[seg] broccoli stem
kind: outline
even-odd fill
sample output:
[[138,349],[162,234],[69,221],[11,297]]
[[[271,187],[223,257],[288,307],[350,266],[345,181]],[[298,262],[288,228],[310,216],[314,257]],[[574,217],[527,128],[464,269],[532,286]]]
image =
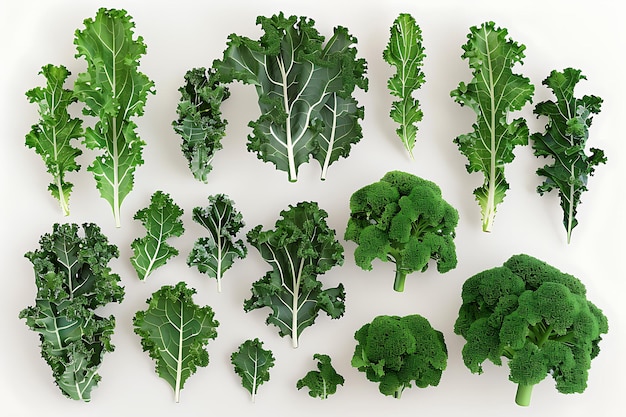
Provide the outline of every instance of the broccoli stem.
[[533,385],[518,384],[515,400],[516,404],[523,406],[529,406],[532,393]]
[[400,268],[397,268],[395,272],[394,289],[394,290],[398,292],[402,292],[404,291],[404,287],[405,281],[407,274],[408,273]]

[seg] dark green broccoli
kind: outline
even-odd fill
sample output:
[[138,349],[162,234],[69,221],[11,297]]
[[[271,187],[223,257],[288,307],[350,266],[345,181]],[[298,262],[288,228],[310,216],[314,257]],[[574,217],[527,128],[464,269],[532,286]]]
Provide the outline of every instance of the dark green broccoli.
[[365,373],[368,380],[379,383],[379,389],[382,394],[400,398],[404,388],[410,388],[412,383],[421,388],[439,385],[442,373],[446,369],[448,353],[443,334],[439,331],[432,328],[428,320],[418,314],[403,317],[382,315],[375,317],[373,321],[361,327],[354,336],[358,342],[351,362],[352,366]]
[[456,226],[458,222],[458,211],[442,199],[441,190],[435,183],[402,171],[393,171],[387,173],[380,181],[366,186],[355,192],[350,198],[350,208],[351,212],[344,238],[358,244],[354,254],[356,264],[365,270],[372,270],[372,261],[377,258],[385,262],[390,261],[396,264],[394,290],[403,292],[406,275],[416,271],[425,271],[431,259],[436,260],[438,272],[443,273],[456,267],[457,261],[454,240]]
[[462,351],[465,364],[473,373],[482,373],[482,363],[487,359],[497,365],[502,365],[502,357],[507,358],[510,371],[510,380],[518,384],[516,403],[523,406],[529,405],[533,386],[541,381],[549,374],[556,380],[556,390],[562,393],[581,393],[586,387],[591,360],[599,354],[600,335],[608,332],[608,322],[601,310],[587,300],[585,287],[578,279],[555,268],[538,259],[523,254],[513,256],[501,266],[478,273],[464,283],[462,291],[462,303],[453,331],[467,339]]

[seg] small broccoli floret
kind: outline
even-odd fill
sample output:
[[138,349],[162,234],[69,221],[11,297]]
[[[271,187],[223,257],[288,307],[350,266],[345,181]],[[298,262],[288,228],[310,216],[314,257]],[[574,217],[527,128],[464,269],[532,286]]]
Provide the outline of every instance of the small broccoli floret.
[[365,270],[371,270],[373,260],[378,259],[384,262],[390,261],[396,264],[394,290],[403,292],[406,275],[416,271],[425,271],[431,258],[437,262],[437,269],[441,274],[455,268],[457,264],[456,251],[454,242],[455,230],[458,220],[458,212],[442,198],[441,189],[434,183],[403,171],[390,171],[379,181],[359,189],[351,196],[350,205],[351,214],[347,226],[344,238],[358,244],[354,254],[356,264]]
[[600,309],[586,299],[586,290],[580,280],[553,267],[538,259],[523,254],[513,256],[501,266],[477,273],[463,284],[462,303],[453,331],[467,339],[462,351],[465,364],[474,373],[482,373],[482,364],[486,359],[497,365],[502,365],[502,357],[507,358],[510,371],[510,380],[518,384],[516,403],[525,406],[529,405],[533,386],[551,374],[556,382],[556,389],[562,393],[581,393],[586,389],[591,360],[598,354],[601,335],[608,332],[608,322]]
[[433,329],[427,319],[416,314],[403,317],[382,315],[375,317],[371,323],[367,323],[355,332],[355,338],[358,342],[352,359],[352,366],[365,373],[368,380],[379,383],[379,390],[382,394],[400,398],[405,388],[410,388],[413,382],[419,388],[439,385],[442,373],[446,369],[448,353],[443,334],[437,330]]

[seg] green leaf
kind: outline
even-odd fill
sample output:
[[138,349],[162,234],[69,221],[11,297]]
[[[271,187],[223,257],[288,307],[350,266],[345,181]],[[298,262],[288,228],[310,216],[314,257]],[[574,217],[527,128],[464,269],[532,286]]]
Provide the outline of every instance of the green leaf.
[[248,232],[247,237],[249,243],[256,248],[264,259],[272,266],[272,270],[252,285],[252,297],[244,302],[244,309],[247,312],[258,308],[269,307],[272,311],[265,322],[279,327],[279,336],[291,335],[293,348],[298,348],[298,339],[303,330],[314,323],[320,311],[325,311],[332,319],[341,318],[345,309],[345,293],[343,285],[333,288],[322,290],[322,283],[316,279],[334,266],[343,264],[343,247],[335,238],[335,231],[329,228],[326,222],[327,213],[314,202],[302,202],[281,212],[281,218],[275,224],[274,230],[261,231],[261,224]]
[[114,214],[116,226],[120,226],[120,208],[124,199],[133,188],[135,168],[142,164],[142,149],[145,144],[135,133],[136,125],[130,118],[142,115],[148,93],[154,93],[153,82],[137,70],[140,57],[146,53],[146,47],[141,37],[133,38],[134,24],[125,10],[106,9],[101,8],[94,19],[84,20],[85,29],[76,31],[75,42],[77,49],[77,56],[83,56],[87,62],[87,70],[79,75],[75,83],[74,90],[79,100],[85,104],[84,114],[99,118],[95,126],[86,130],[85,143],[88,148],[102,150],[103,154],[97,157],[88,169],[93,173],[100,195],[110,203]]
[[241,239],[236,240],[236,235],[245,224],[242,215],[235,209],[233,201],[223,194],[209,196],[209,204],[205,207],[194,207],[192,219],[201,225],[209,232],[209,236],[196,240],[186,262],[190,266],[196,266],[200,272],[204,273],[217,280],[217,291],[221,292],[221,283],[223,275],[233,264],[236,258],[245,258],[247,254],[247,248]]
[[505,165],[514,159],[513,148],[518,145],[526,145],[528,141],[528,128],[525,120],[520,117],[508,123],[508,113],[519,110],[532,99],[534,88],[529,79],[512,72],[512,67],[523,60],[525,47],[507,38],[508,33],[506,29],[496,28],[494,22],[487,22],[478,27],[471,27],[468,41],[463,47],[463,58],[468,60],[474,77],[469,84],[462,83],[450,93],[457,103],[469,107],[475,111],[477,118],[472,132],[458,136],[454,141],[460,150],[468,159],[467,172],[482,172],[484,176],[484,185],[473,191],[481,208],[483,231],[491,231],[497,207],[503,200],[509,185],[505,180],[504,171]]
[[342,376],[338,374],[332,365],[331,358],[327,355],[315,353],[312,358],[318,360],[317,367],[319,371],[310,371],[301,379],[297,381],[296,386],[298,390],[304,387],[308,387],[310,396],[322,399],[327,399],[329,395],[335,394],[337,390],[337,385],[343,385],[345,380]]
[[595,166],[607,162],[602,150],[592,148],[589,155],[585,151],[593,116],[600,112],[602,101],[599,97],[586,95],[581,98],[574,97],[574,90],[577,83],[587,78],[578,69],[567,68],[562,72],[554,70],[543,82],[555,95],[557,101],[545,101],[536,105],[534,112],[539,116],[545,116],[549,119],[544,133],[536,133],[531,136],[535,156],[551,157],[554,161],[537,170],[537,174],[546,178],[542,184],[537,188],[537,192],[541,195],[552,190],[558,191],[563,212],[563,222],[567,235],[567,242],[570,242],[572,230],[578,223],[576,217],[577,209],[582,193],[587,190],[588,177],[593,175]]
[[252,402],[254,403],[259,386],[270,379],[269,369],[273,367],[275,359],[271,351],[263,349],[263,343],[257,337],[253,340],[247,340],[239,346],[238,350],[232,353],[231,358],[231,363],[233,364],[235,373],[241,377],[242,381],[242,385],[251,395]]
[[111,302],[121,302],[125,292],[119,285],[119,275],[111,273],[108,262],[118,255],[117,247],[108,243],[106,238],[95,224],[83,224],[84,237],[79,237],[77,224],[54,224],[52,233],[43,235],[40,240],[40,249],[25,254],[33,265],[37,290],[35,305],[26,308],[20,312],[19,317],[25,319],[28,326],[40,335],[42,356],[50,366],[56,383],[64,395],[75,400],[90,401],[91,391],[100,381],[98,370],[102,362],[104,353],[114,351],[114,346],[109,342],[115,326],[114,316],[100,317],[94,310]]
[[194,303],[192,298],[196,291],[192,288],[188,288],[184,282],[180,282],[175,286],[164,286],[153,294],[151,298],[147,300],[149,306],[147,310],[137,312],[133,318],[134,332],[140,336],[143,350],[148,352],[151,358],[156,361],[156,373],[169,383],[175,393],[175,401],[179,403],[180,393],[187,379],[196,372],[198,367],[206,367],[209,362],[209,357],[205,347],[211,339],[215,339],[217,335],[216,327],[220,324],[214,318],[214,313],[209,306],[200,307]]
[[396,68],[396,72],[388,81],[388,89],[392,95],[400,98],[400,100],[393,102],[390,117],[401,126],[396,131],[412,159],[417,130],[417,123],[422,120],[423,114],[419,106],[419,101],[413,98],[412,94],[424,83],[425,77],[422,71],[423,60],[425,56],[421,29],[412,16],[406,13],[401,13],[390,28],[390,38],[386,48],[383,52],[383,60]]
[[146,236],[134,240],[131,244],[133,252],[131,263],[135,269],[140,280],[144,279],[156,269],[166,264],[170,258],[178,255],[179,250],[166,243],[167,239],[174,236],[179,237],[184,233],[184,227],[181,218],[184,212],[171,198],[168,194],[157,190],[152,196],[150,205],[135,214],[134,219],[140,220],[147,231]]
[[290,181],[296,181],[299,166],[313,157],[320,163],[322,171],[321,178],[325,179],[329,165],[340,157],[348,155],[351,145],[358,142],[362,136],[358,120],[363,118],[363,110],[352,96],[356,86],[367,91],[366,61],[356,58],[355,40],[344,27],[336,27],[332,37],[327,41],[315,29],[313,20],[294,16],[286,17],[281,13],[270,18],[259,16],[257,22],[265,33],[258,41],[232,34],[222,60],[216,60],[213,64],[221,81],[227,83],[235,80],[254,85],[257,91],[261,117],[249,124],[254,129],[249,138],[248,149],[257,153],[260,160],[273,163],[278,170],[286,171]]
[[30,102],[38,104],[40,119],[37,124],[33,125],[30,132],[26,136],[25,144],[36,151],[44,160],[47,170],[52,175],[53,180],[48,189],[59,202],[64,215],[69,215],[69,198],[74,184],[65,181],[66,172],[78,171],[80,167],[75,158],[82,154],[81,150],[72,146],[71,141],[83,136],[82,120],[70,117],[68,113],[68,107],[77,100],[71,90],[63,88],[64,84],[70,73],[64,66],[54,66],[49,64],[43,67],[40,73],[46,78],[47,84],[45,88],[38,87],[28,91],[26,95]]
[[222,83],[218,81],[214,69],[194,68],[185,74],[185,85],[180,88],[181,98],[177,108],[178,119],[172,123],[175,132],[181,136],[183,140],[181,146],[182,151],[195,178],[206,183],[208,175],[212,168],[211,164],[216,152],[222,148],[221,140],[224,135],[227,122],[222,119],[221,108],[222,102],[228,98],[230,94],[228,88]]

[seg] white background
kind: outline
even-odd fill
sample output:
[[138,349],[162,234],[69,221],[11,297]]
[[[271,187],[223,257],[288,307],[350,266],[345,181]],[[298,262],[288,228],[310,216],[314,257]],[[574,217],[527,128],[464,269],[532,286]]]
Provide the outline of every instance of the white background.
[[[306,415],[416,415],[515,416],[530,415],[623,416],[625,362],[624,207],[625,152],[624,53],[626,34],[617,1],[373,1],[320,0],[310,1],[34,1],[3,1],[0,7],[1,84],[2,260],[0,371],[0,409],[2,416],[15,416],[208,415],[228,416],[289,414]],[[320,182],[317,162],[301,166],[298,183],[288,183],[286,175],[246,151],[247,122],[258,117],[254,88],[234,83],[223,111],[230,124],[207,185],[194,180],[179,149],[180,140],[171,128],[185,70],[220,59],[230,32],[258,39],[257,16],[282,12],[314,18],[318,31],[328,37],[336,24],[346,26],[358,39],[359,56],[368,59],[369,91],[355,94],[365,108],[364,137],[347,158],[332,164],[326,182]],[[516,160],[505,169],[511,188],[498,210],[492,234],[482,233],[480,211],[471,191],[482,182],[482,176],[465,172],[465,160],[452,141],[456,136],[469,131],[475,115],[453,102],[448,93],[461,81],[470,81],[468,65],[460,57],[470,27],[489,20],[509,30],[510,37],[527,46],[525,63],[515,71],[529,77],[536,87],[534,103],[553,98],[541,82],[552,69],[580,68],[588,79],[579,85],[576,95],[595,94],[604,98],[603,111],[594,118],[589,144],[605,150],[609,164],[598,167],[582,200],[571,244],[567,246],[556,193],[540,197],[534,190],[541,181],[534,171],[545,162],[534,157],[530,147],[516,148]],[[39,156],[24,146],[24,137],[38,117],[36,106],[28,103],[24,92],[45,82],[37,73],[45,63],[65,64],[75,75],[84,70],[85,62],[74,58],[73,32],[101,6],[125,8],[136,22],[136,34],[143,36],[149,49],[139,69],[155,81],[157,94],[148,98],[144,116],[136,120],[140,137],[145,140],[144,163],[136,172],[135,187],[122,206],[122,227],[116,230],[109,204],[99,196],[87,167],[95,154],[87,151],[79,160],[84,170],[66,177],[76,185],[70,201],[71,215],[66,219],[46,189],[50,179]],[[580,278],[587,286],[588,296],[609,318],[610,330],[601,343],[601,354],[593,361],[586,392],[567,396],[557,392],[550,377],[535,387],[530,409],[514,405],[515,385],[508,381],[508,368],[486,364],[483,375],[472,375],[461,360],[462,338],[453,332],[463,281],[475,273],[499,265],[516,252],[530,254]],[[208,195],[220,192],[233,198],[246,223],[244,233],[259,223],[270,229],[282,210],[300,201],[313,200],[330,213],[328,221],[345,247],[346,263],[321,277],[327,287],[343,282],[347,290],[346,315],[338,321],[322,316],[302,333],[299,349],[291,348],[290,338],[279,338],[276,328],[264,325],[267,310],[243,311],[242,301],[250,296],[250,286],[269,269],[254,248],[225,275],[222,294],[216,293],[216,282],[186,266],[185,259],[195,240],[206,232],[191,220],[192,207],[204,205]],[[100,373],[103,378],[88,404],[65,399],[54,384],[49,367],[40,357],[38,337],[17,317],[20,310],[33,303],[35,291],[32,267],[23,254],[38,247],[39,236],[50,231],[54,222],[97,222],[121,254],[109,265],[120,275],[127,294],[122,304],[109,304],[103,313],[116,315],[115,352],[105,355]],[[343,241],[350,195],[357,189],[379,179],[391,169],[405,170],[440,184],[444,197],[461,213],[456,240],[459,267],[441,276],[434,268],[408,276],[404,294],[392,291],[393,265],[376,262],[372,272],[363,271],[353,264],[354,243]],[[401,400],[386,397],[349,363],[355,346],[354,331],[378,314],[422,314],[445,335],[450,357],[439,387],[406,390]],[[196,303],[211,305],[220,323],[217,339],[208,344],[211,363],[189,378],[177,405],[169,386],[154,374],[154,362],[144,353],[132,328],[132,317],[158,287],[182,280],[197,289]],[[415,161],[409,161],[388,115],[391,99],[385,84],[393,69],[381,59],[393,20],[400,12],[411,12],[422,28],[427,56],[424,67],[427,81],[417,94],[425,115],[419,127]],[[158,189],[170,194],[184,210],[185,235],[170,241],[182,253],[141,283],[130,265],[130,242],[145,232],[132,214],[148,205],[151,194]],[[254,405],[231,368],[230,355],[245,339],[259,337],[277,358],[269,382],[262,386]],[[313,353],[328,353],[346,384],[325,402],[295,389],[295,382],[314,366]],[[519,113],[528,119],[531,132],[542,130],[546,120],[536,120],[529,104]]]

